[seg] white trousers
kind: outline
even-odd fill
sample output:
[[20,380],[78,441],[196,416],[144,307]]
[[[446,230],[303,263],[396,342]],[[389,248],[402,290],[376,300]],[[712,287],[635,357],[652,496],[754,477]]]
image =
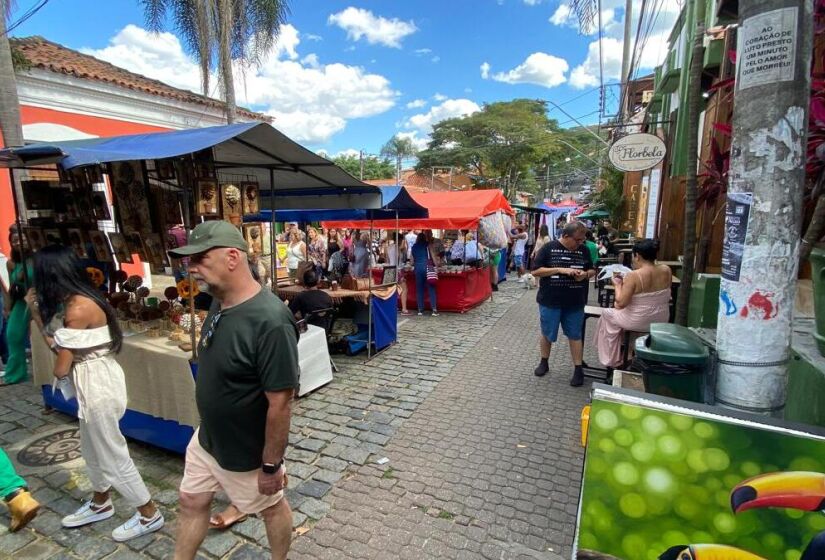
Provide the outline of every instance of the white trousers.
[[126,410],[126,395],[123,371],[111,355],[75,364],[72,373],[80,405],[79,424],[82,453],[94,491],[103,493],[113,487],[122,496],[130,506],[137,507],[148,503],[151,496],[130,456],[126,441],[120,430],[118,422]]

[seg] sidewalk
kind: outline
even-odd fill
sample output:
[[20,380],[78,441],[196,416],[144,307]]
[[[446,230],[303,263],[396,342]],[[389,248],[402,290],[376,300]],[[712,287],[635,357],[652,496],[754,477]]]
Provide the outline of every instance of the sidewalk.
[[[553,352],[553,372],[541,380],[531,375],[537,359],[538,324],[533,292],[509,280],[491,301],[465,314],[401,318],[398,344],[365,364],[363,357],[335,359],[341,369],[332,384],[296,401],[287,457],[290,479],[289,498],[298,535],[289,558],[383,557],[508,558],[556,558],[558,553],[568,554],[575,519],[581,464],[578,416],[588,394],[587,388],[573,389],[566,384],[571,370],[566,347]],[[90,490],[79,453],[75,420],[58,413],[44,414],[39,392],[30,386],[0,387],[0,443],[17,463],[18,452],[26,448],[28,465],[20,468],[44,509],[28,528],[14,535],[6,533],[8,515],[0,507],[0,557],[14,556],[17,560],[40,558],[125,559],[138,557],[169,558],[174,547],[177,489],[183,469],[182,457],[130,441],[133,457],[168,521],[162,532],[122,544],[113,543],[108,533],[132,513],[117,497],[117,517],[97,525],[69,531],[60,528],[60,517],[74,510]],[[204,558],[266,558],[266,536],[261,519],[251,518],[224,533],[211,531],[201,550]],[[389,463],[379,467],[374,461],[387,456]]]

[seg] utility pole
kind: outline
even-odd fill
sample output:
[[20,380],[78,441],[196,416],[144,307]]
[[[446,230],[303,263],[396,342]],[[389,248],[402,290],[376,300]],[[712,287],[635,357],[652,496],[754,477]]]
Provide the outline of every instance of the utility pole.
[[363,182],[364,176],[364,154],[363,150],[360,150],[359,153],[360,178]]
[[806,144],[812,50],[812,3],[808,0],[748,0],[739,3],[740,26],[732,142],[723,254],[717,337],[719,364],[716,397],[720,405],[765,415],[781,416],[785,405],[792,318],[797,280],[802,200],[805,177]]
[[629,74],[631,53],[632,15],[632,0],[626,0],[624,18],[623,56],[622,61],[621,75],[620,79],[622,84],[623,91],[623,95],[620,96],[621,104],[619,108],[619,120],[624,123],[625,105],[625,100],[629,98],[629,86],[630,78]]

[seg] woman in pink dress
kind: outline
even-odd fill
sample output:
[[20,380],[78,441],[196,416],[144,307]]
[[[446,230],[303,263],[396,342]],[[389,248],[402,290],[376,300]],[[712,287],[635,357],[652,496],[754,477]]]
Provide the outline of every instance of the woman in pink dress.
[[600,362],[607,367],[614,368],[622,365],[622,355],[621,348],[624,330],[646,332],[652,323],[668,322],[671,292],[672,272],[668,266],[655,263],[659,242],[649,239],[643,239],[636,242],[632,250],[632,266],[634,270],[623,277],[619,276],[612,278],[615,289],[615,299],[614,308],[604,310],[598,322],[595,340],[597,346]]

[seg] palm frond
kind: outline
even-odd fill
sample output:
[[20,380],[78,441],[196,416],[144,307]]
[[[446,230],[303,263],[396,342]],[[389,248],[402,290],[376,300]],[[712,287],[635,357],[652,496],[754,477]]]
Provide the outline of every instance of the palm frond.
[[167,10],[169,4],[168,0],[140,0],[139,4],[143,6],[145,22],[150,31],[158,32],[163,30],[164,25],[164,20]]
[[578,18],[580,32],[583,34],[588,34],[593,30],[598,13],[598,2],[595,0],[572,0],[571,4],[571,8]]

